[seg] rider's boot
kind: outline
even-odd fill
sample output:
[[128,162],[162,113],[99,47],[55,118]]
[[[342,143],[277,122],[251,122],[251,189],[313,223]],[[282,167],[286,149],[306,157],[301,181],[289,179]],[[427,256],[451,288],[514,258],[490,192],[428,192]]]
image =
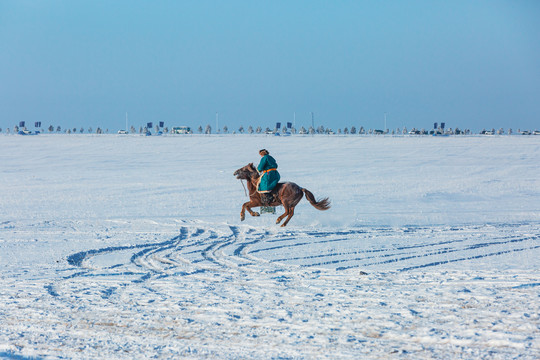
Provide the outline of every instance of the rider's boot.
[[262,196],[261,197],[263,205],[267,206],[271,204],[273,201],[273,195],[270,193],[264,193],[260,195]]

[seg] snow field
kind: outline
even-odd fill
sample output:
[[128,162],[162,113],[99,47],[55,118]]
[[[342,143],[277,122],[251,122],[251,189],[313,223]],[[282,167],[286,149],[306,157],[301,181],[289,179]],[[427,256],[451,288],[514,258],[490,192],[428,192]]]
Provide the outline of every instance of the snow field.
[[[6,136],[0,138],[2,200],[0,226],[0,357],[23,358],[264,358],[538,358],[540,354],[539,318],[540,172],[536,165],[540,146],[535,137],[465,137],[461,138],[189,136],[184,137],[74,136],[49,135],[29,138]],[[231,174],[239,167],[258,160],[257,149],[265,147],[277,158],[283,181],[294,181],[319,197],[330,196],[333,206],[328,212],[317,211],[303,199],[287,229],[274,226],[278,213],[239,221],[240,206],[246,199],[241,185]]]

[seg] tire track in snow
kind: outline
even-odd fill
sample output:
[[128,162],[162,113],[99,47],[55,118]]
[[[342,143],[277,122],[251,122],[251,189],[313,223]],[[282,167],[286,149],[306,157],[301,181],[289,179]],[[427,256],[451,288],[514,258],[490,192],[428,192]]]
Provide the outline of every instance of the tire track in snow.
[[[446,255],[453,253],[461,254],[462,253],[466,254],[478,249],[486,249],[503,245],[513,245],[521,242],[539,240],[540,236],[519,238],[506,241],[497,241],[475,244],[459,248],[444,248],[424,253],[414,253],[416,252],[385,254],[379,258],[391,258],[386,260],[360,264],[356,264],[337,268],[337,270],[342,270],[366,266],[381,265],[393,263],[408,262],[422,258]],[[513,252],[519,252],[528,249],[535,249],[540,246],[534,246],[523,249],[519,248],[476,255],[467,256],[457,259],[436,261],[420,265],[406,267],[398,270],[403,271],[452,263],[461,261],[485,258],[506,254]],[[377,257],[359,257],[352,260],[358,262],[372,259]],[[342,261],[336,261],[331,263],[345,262],[351,260],[344,260]],[[463,242],[464,240],[456,242]],[[438,244],[434,244],[436,247]]]
[[[424,228],[355,230],[347,231],[293,231],[272,233],[247,227],[227,226],[228,234],[217,232],[213,229],[196,227],[191,229],[186,226],[180,229],[180,234],[167,241],[126,246],[120,246],[89,250],[68,256],[68,263],[84,270],[71,276],[92,276],[97,271],[88,267],[89,259],[116,253],[133,251],[129,261],[137,270],[118,272],[127,265],[120,263],[102,267],[106,270],[115,270],[118,274],[140,273],[143,281],[157,275],[162,278],[172,275],[187,275],[193,272],[235,270],[252,267],[262,270],[261,265],[265,264],[268,271],[274,271],[275,267],[297,265],[304,268],[329,267],[339,271],[355,268],[382,267],[389,264],[405,264],[396,270],[402,271],[500,255],[536,248],[540,235],[521,236],[515,235],[515,225],[507,226],[503,224],[497,228],[504,235],[484,241],[484,235],[479,227],[442,229]],[[438,257],[451,255],[456,255],[454,259],[433,260]],[[412,243],[403,245],[403,237],[408,237]],[[518,246],[529,241],[531,246]],[[374,248],[366,248],[366,240]],[[393,246],[394,239],[400,245]],[[277,243],[281,245],[268,246]]]
[[[186,224],[166,241],[154,240],[135,245],[113,246],[79,252],[68,257],[72,274],[46,286],[42,297],[62,311],[61,320],[83,329],[90,339],[95,334],[121,342],[128,336],[141,333],[155,341],[181,339],[197,350],[208,347],[208,338],[219,339],[224,344],[246,340],[258,342],[258,347],[277,339],[273,347],[290,340],[291,347],[312,345],[316,349],[331,347],[346,348],[353,342],[370,341],[370,347],[392,346],[403,332],[409,331],[411,323],[427,331],[433,327],[430,318],[434,304],[441,304],[437,290],[441,280],[437,276],[446,265],[504,255],[540,248],[538,229],[535,225],[483,227],[396,229],[363,229],[356,231],[306,231],[302,229],[271,230],[229,225],[204,225]],[[477,302],[490,297],[495,285],[486,280],[477,280],[468,273],[457,273],[461,280],[443,288],[448,309],[445,316],[460,319],[452,310],[457,302],[473,308],[476,317],[480,311],[491,314],[492,308],[484,310]],[[508,283],[518,289],[503,285],[514,296],[496,309],[508,309],[522,293],[538,284],[535,277],[524,276],[520,283],[513,278]],[[390,333],[397,334],[396,340],[380,339]],[[436,340],[445,339],[445,333],[429,335]],[[460,329],[470,329],[471,323],[463,323]],[[478,286],[470,293],[470,282]],[[429,269],[426,273],[414,273],[418,270]],[[379,327],[371,325],[374,321],[383,324]],[[476,328],[486,329],[483,322]],[[526,328],[520,334],[528,335]]]
[[[221,276],[238,277],[238,273],[247,274],[252,273],[280,275],[293,269],[301,276],[318,268],[329,268],[339,272],[354,269],[378,271],[408,271],[447,265],[463,261],[472,261],[540,248],[540,234],[532,232],[527,236],[516,235],[516,225],[496,225],[499,236],[489,239],[485,237],[493,235],[493,225],[452,228],[410,228],[401,229],[381,228],[338,231],[289,230],[285,232],[261,230],[246,226],[205,227],[186,225],[180,228],[179,234],[168,240],[132,245],[108,247],[88,250],[70,255],[67,259],[69,264],[81,269],[66,277],[64,281],[80,278],[121,279],[126,283],[147,284],[154,279],[162,281],[172,278],[191,276],[217,277]],[[51,296],[59,297],[62,293],[56,284],[50,284],[45,288]],[[109,296],[118,290],[118,286],[104,288],[102,296]],[[488,227],[487,235],[482,231]]]
[[[309,235],[313,235],[313,232],[299,232],[285,242],[281,240],[267,240],[266,244],[280,241],[281,245],[260,247],[249,252],[274,263],[296,264],[302,267],[332,267],[339,271],[357,268],[365,269],[374,268],[379,271],[392,270],[404,271],[453,263],[468,260],[476,260],[523,251],[536,249],[540,238],[537,228],[532,227],[534,234],[529,236],[516,235],[516,224],[503,224],[495,226],[501,235],[491,238],[493,225],[443,229],[431,228],[384,230],[350,232],[348,237],[343,237],[343,232],[326,232],[318,234],[317,239],[322,237],[326,239],[310,241]],[[454,254],[458,259],[435,260],[443,256],[448,256]],[[367,240],[375,248],[366,248],[361,244]],[[530,246],[520,247],[522,243],[530,243]],[[407,244],[405,238],[410,239],[411,244]],[[294,256],[295,252],[302,256]],[[483,231],[489,231],[487,236]],[[333,244],[331,248],[325,245]],[[393,246],[394,241],[399,245]],[[391,268],[386,266],[392,264]]]

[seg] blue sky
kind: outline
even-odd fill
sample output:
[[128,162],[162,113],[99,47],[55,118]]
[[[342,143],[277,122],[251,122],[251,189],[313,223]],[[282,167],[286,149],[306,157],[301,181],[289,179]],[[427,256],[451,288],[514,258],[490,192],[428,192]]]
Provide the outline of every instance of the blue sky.
[[214,126],[217,112],[220,125],[235,131],[240,125],[271,127],[278,121],[291,121],[296,113],[296,127],[311,125],[311,111],[317,124],[335,129],[347,127],[383,128],[385,112],[388,127],[431,128],[434,122],[445,122],[447,126],[478,130],[486,128],[540,129],[540,1],[531,0],[497,1],[211,1],[42,1],[0,0],[0,128],[12,127],[21,121],[73,128],[100,126],[115,131],[125,127],[125,113],[129,114],[129,124],[138,127],[149,122],[165,121],[165,125]]

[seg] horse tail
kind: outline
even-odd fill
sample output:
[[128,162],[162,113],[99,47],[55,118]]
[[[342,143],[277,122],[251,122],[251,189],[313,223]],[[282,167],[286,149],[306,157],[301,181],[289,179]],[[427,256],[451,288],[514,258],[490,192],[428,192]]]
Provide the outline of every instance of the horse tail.
[[314,207],[319,210],[327,210],[331,207],[329,198],[327,197],[317,201],[312,193],[308,190],[304,188],[301,189],[304,193],[307,199],[313,207]]

